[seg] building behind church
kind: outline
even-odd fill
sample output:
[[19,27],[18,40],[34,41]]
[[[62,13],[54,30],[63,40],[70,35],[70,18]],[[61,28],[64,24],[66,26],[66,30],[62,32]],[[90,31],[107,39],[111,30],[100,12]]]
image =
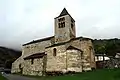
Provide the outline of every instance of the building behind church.
[[67,11],[65,8],[64,8],[60,15],[53,20],[55,20],[54,31],[54,36],[49,37],[33,41],[29,42],[30,43],[23,44],[22,49],[22,56],[18,58],[15,62],[12,63],[12,73],[20,73],[26,75],[36,75],[40,76],[45,75],[46,72],[64,72],[64,73],[69,71],[80,72],[84,71],[91,70],[96,67],[95,61],[94,48],[92,43],[92,39],[83,37],[76,37],[75,22],[75,21]]

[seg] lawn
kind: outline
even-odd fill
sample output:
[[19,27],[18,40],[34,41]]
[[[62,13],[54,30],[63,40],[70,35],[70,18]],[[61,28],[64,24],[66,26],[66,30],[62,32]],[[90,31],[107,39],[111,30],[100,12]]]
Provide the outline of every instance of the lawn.
[[120,80],[120,69],[104,69],[102,70],[98,70],[90,72],[85,72],[79,73],[72,75],[57,76],[53,76],[39,77],[35,77],[39,80]]
[[4,78],[0,73],[0,80],[6,80],[8,79]]

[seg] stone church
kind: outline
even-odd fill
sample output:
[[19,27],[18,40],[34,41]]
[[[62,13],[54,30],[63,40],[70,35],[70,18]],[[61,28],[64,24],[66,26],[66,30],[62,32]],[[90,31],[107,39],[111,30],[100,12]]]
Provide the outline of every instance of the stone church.
[[92,39],[83,37],[76,37],[75,22],[75,21],[65,8],[64,8],[58,17],[54,18],[54,36],[49,37],[37,40],[34,40],[28,43],[22,45],[22,54],[16,61],[12,63],[12,68],[11,72],[14,73],[20,73],[24,75],[36,75],[41,76],[45,74],[47,72],[62,72],[64,73],[69,71],[80,72],[94,69],[95,67],[96,69],[94,48],[92,43]]

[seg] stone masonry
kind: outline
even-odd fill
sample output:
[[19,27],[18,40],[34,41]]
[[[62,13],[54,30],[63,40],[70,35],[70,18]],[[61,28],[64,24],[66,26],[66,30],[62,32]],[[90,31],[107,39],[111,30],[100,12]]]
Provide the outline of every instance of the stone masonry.
[[22,56],[18,58],[15,62],[12,63],[12,68],[11,72],[14,73],[20,73],[24,75],[32,75],[45,76],[47,72],[61,72],[65,73],[71,71],[75,72],[79,72],[91,70],[96,67],[95,61],[94,48],[92,43],[92,39],[83,37],[76,37],[75,22],[75,21],[67,11],[65,8],[63,10],[58,17],[55,18],[55,26],[54,36],[41,39],[32,41],[28,43],[22,45]]

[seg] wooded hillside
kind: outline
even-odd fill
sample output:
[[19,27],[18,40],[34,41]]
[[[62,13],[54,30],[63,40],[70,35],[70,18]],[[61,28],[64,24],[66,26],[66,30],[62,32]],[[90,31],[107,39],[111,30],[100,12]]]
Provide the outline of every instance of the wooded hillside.
[[115,56],[116,53],[120,53],[120,39],[115,38],[113,39],[106,39],[100,40],[102,39],[96,40],[98,39],[93,40],[94,47],[96,55],[97,54],[107,54],[109,56]]
[[12,62],[14,62],[20,55],[21,57],[21,51],[16,51],[18,50],[10,49],[5,47],[1,47],[0,45],[0,67],[11,68]]

